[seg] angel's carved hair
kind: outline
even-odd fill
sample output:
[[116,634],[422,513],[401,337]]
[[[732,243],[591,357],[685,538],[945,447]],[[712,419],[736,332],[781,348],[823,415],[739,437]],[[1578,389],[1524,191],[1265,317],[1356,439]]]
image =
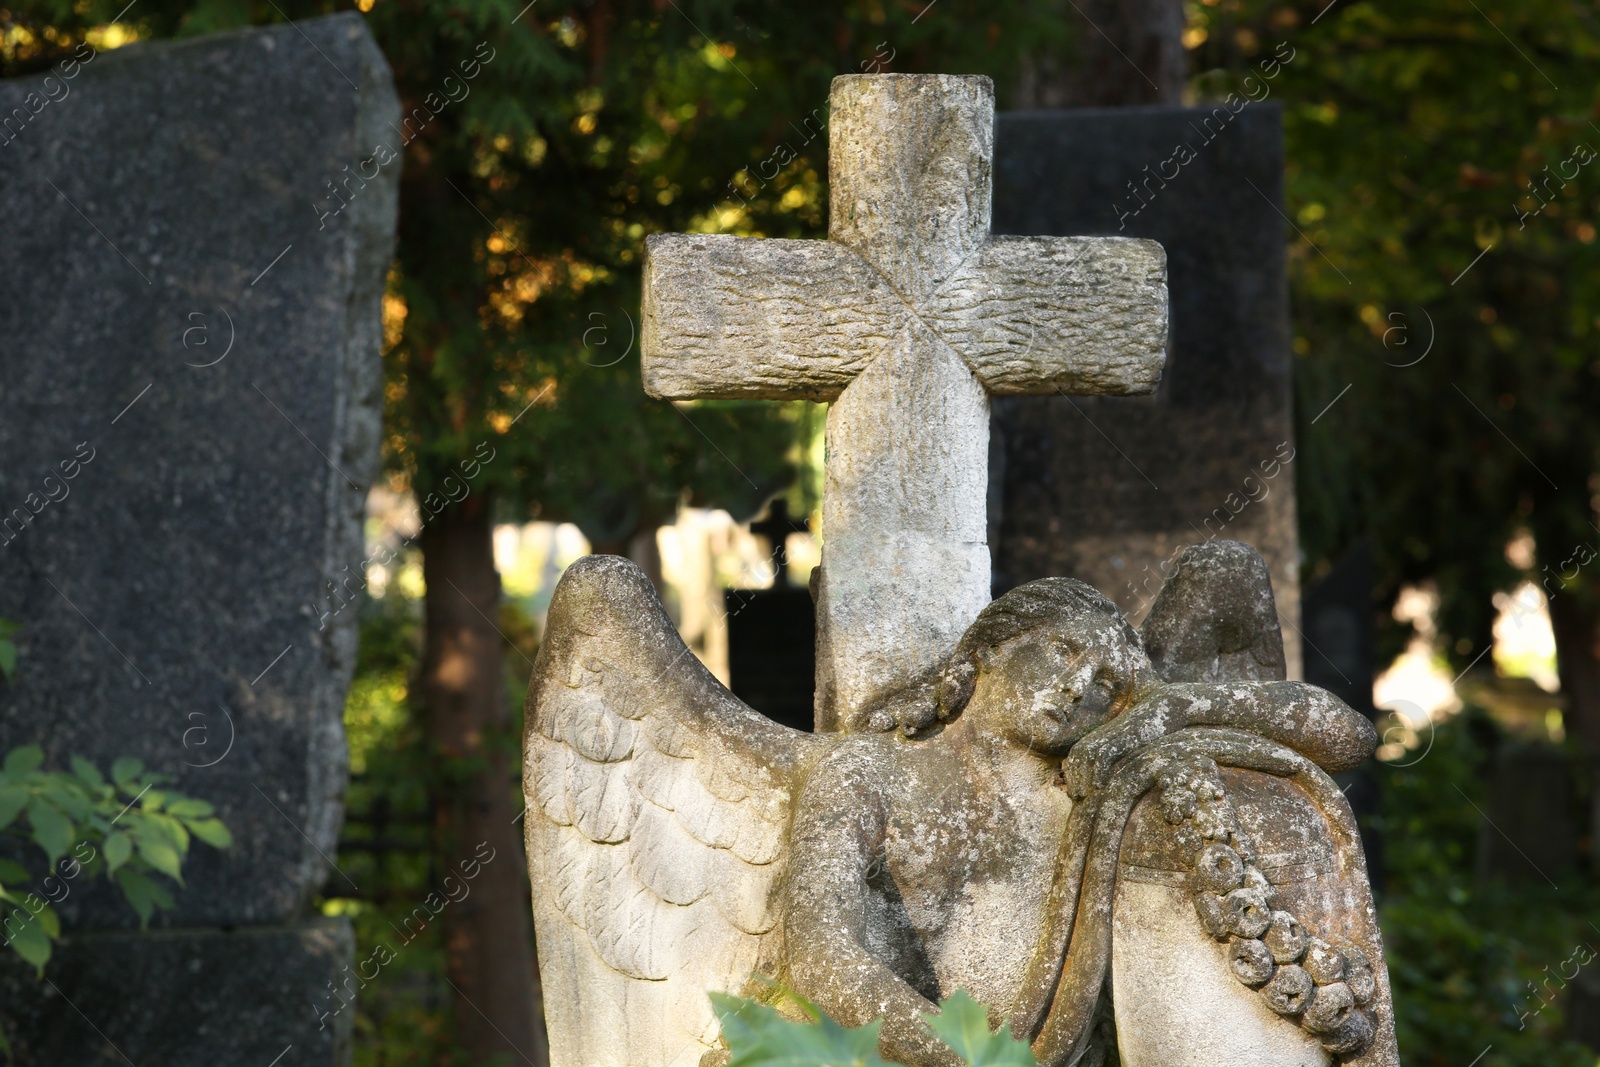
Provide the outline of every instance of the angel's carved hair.
[[1054,577],[1036,580],[1014,588],[986,606],[962,636],[953,653],[936,672],[885,698],[871,713],[871,724],[882,731],[898,727],[910,737],[937,721],[950,722],[959,716],[972,698],[985,655],[1007,642],[1039,627],[1066,620],[1082,620],[1096,624],[1113,623],[1130,646],[1142,648],[1138,634],[1112,601],[1085,583],[1069,578]]

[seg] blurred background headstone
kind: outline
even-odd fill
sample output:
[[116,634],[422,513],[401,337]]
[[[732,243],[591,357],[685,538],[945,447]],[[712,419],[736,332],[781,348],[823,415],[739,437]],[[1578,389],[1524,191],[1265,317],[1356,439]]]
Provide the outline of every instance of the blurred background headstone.
[[[1272,572],[1291,678],[1300,676],[1299,597],[1289,325],[1282,202],[1283,156],[1280,109],[1271,104],[1248,104],[1208,140],[1213,109],[1155,106],[1001,113],[996,128],[994,231],[999,234],[1100,235],[1153,238],[1166,247],[1171,314],[1167,366],[1161,386],[1152,397],[1034,397],[997,399],[991,426],[990,539],[997,593],[1037,577],[1060,574],[1084,580],[1115,600],[1136,621],[1141,620],[1164,577],[1163,563],[1179,548],[1214,538],[1244,541],[1261,551]],[[1181,166],[1173,161],[1179,144],[1193,146]]]
[[774,720],[797,729],[811,731],[814,719],[813,704],[815,685],[815,615],[810,589],[790,583],[787,535],[810,530],[807,521],[789,516],[787,501],[781,496],[769,503],[766,516],[748,524],[751,533],[764,539],[770,548],[774,580],[770,589],[728,589],[724,591],[728,636],[728,666],[731,690],[741,699]]

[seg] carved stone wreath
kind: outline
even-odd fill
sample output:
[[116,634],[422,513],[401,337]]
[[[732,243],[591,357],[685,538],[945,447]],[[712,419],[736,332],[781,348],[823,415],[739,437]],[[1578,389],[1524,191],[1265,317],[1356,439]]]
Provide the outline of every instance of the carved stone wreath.
[[1377,991],[1370,959],[1358,947],[1334,945],[1314,935],[1288,911],[1278,909],[1277,889],[1255,864],[1256,852],[1228,799],[1215,760],[1193,756],[1175,764],[1158,777],[1161,809],[1179,844],[1192,859],[1190,879],[1196,910],[1206,931],[1217,941],[1231,944],[1229,967],[1240,983],[1257,990],[1270,1008],[1315,1035],[1325,1049],[1342,1059],[1359,1055],[1373,1043],[1377,1020],[1367,1008]]

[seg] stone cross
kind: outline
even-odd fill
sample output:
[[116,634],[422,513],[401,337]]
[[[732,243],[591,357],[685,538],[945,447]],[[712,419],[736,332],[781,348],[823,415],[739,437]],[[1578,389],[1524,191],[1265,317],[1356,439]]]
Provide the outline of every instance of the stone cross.
[[831,92],[829,241],[777,240],[715,235],[658,235],[650,238],[644,272],[642,346],[644,386],[651,395],[670,400],[721,398],[828,400],[821,576],[817,586],[817,729],[852,729],[873,697],[917,679],[944,657],[992,595],[986,528],[989,396],[1045,393],[1130,395],[1152,392],[1162,375],[1167,321],[1164,251],[1153,241],[1116,238],[990,237],[993,86],[986,76],[862,75],[835,78]]

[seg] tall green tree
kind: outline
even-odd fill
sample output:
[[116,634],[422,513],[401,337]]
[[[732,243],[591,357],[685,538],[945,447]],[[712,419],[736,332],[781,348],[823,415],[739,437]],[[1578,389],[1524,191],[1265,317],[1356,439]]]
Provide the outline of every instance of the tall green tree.
[[[1391,2],[1205,0],[1192,29],[1204,88],[1236,85],[1260,50],[1286,39],[1297,52],[1272,90],[1286,108],[1292,285],[1295,307],[1303,538],[1312,575],[1357,540],[1372,539],[1383,595],[1390,604],[1403,583],[1434,580],[1442,596],[1440,631],[1458,671],[1479,660],[1491,644],[1492,594],[1528,578],[1548,592],[1571,731],[1590,753],[1600,753],[1600,561],[1596,561],[1600,382],[1600,249],[1595,242],[1600,173],[1600,93],[1592,74],[1600,49],[1600,14],[1578,0],[1398,0]],[[1533,566],[1520,569],[1505,558],[1506,543],[1526,530],[1537,544]],[[1390,631],[1391,652],[1406,635]]]

